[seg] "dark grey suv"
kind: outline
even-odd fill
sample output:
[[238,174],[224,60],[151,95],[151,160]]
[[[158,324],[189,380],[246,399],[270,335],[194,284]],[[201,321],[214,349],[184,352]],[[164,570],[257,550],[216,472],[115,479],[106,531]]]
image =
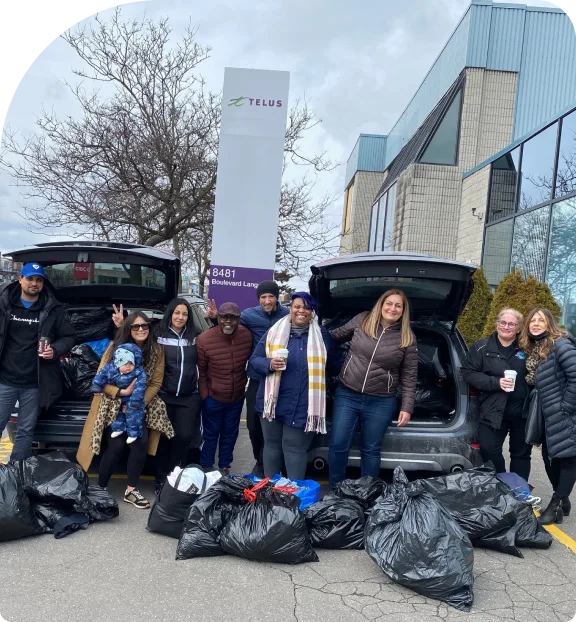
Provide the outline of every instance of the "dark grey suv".
[[[399,428],[392,424],[382,445],[381,468],[390,469],[400,466],[406,470],[453,472],[482,464],[477,442],[478,411],[477,398],[462,379],[459,369],[467,348],[455,325],[473,289],[472,277],[476,269],[471,265],[425,255],[405,253],[366,253],[346,256],[324,261],[311,267],[310,292],[318,300],[320,321],[329,329],[339,327],[356,314],[370,309],[385,290],[393,288],[403,290],[410,299],[412,327],[418,341],[419,359],[418,383],[415,410],[409,425]],[[310,461],[320,470],[327,462],[330,433],[317,437],[309,455]],[[358,466],[360,462],[359,433],[350,452],[349,466]],[[335,388],[335,378],[329,384],[329,398]],[[330,398],[328,412],[328,433],[330,430]]]

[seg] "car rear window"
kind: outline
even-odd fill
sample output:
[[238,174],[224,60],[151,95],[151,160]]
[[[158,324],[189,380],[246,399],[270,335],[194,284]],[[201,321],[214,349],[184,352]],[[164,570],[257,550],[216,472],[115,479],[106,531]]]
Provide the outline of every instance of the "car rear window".
[[54,264],[45,267],[46,275],[55,288],[63,288],[79,286],[101,285],[114,286],[141,286],[164,290],[166,286],[166,277],[164,273],[157,269],[135,264],[103,263],[83,263],[75,262]]
[[330,294],[333,300],[352,299],[362,297],[377,299],[385,290],[397,288],[402,290],[410,300],[424,299],[441,301],[446,299],[450,294],[453,283],[449,281],[422,279],[411,277],[363,277],[344,279],[330,280]]

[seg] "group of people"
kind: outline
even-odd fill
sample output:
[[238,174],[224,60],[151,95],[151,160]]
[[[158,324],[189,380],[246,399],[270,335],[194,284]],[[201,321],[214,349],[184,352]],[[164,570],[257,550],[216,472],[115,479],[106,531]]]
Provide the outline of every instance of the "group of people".
[[[544,426],[541,443],[544,466],[553,489],[553,496],[540,518],[542,524],[561,523],[571,510],[570,497],[576,481],[576,343],[566,330],[558,326],[553,314],[546,308],[535,308],[529,312],[525,320],[520,312],[514,309],[503,309],[498,315],[495,332],[473,344],[466,355],[461,371],[466,382],[479,393],[480,414],[479,443],[483,460],[492,462],[498,472],[506,471],[503,450],[505,439],[509,435],[510,470],[529,481],[532,445],[526,443],[526,418],[533,399],[539,400],[534,408],[541,409]],[[507,371],[516,372],[515,378],[505,376]]]
[[[216,467],[225,474],[230,472],[244,404],[255,462],[253,473],[261,478],[284,472],[289,479],[304,479],[313,435],[326,433],[327,378],[339,377],[333,403],[329,458],[329,482],[332,489],[345,478],[349,452],[359,425],[362,475],[379,475],[383,437],[396,414],[399,428],[408,424],[414,409],[418,368],[417,341],[411,329],[409,301],[401,290],[384,291],[372,309],[329,331],[316,320],[316,300],[306,292],[292,293],[290,308],[280,305],[278,284],[264,280],[256,289],[258,306],[241,311],[235,303],[210,304],[207,313],[215,326],[198,335],[189,303],[181,297],[171,301],[156,329],[144,311],[133,311],[125,317],[123,306],[114,309],[115,338],[104,353],[93,384],[94,396],[77,454],[78,463],[87,471],[95,454],[100,454],[99,486],[106,488],[123,455],[128,453],[125,501],[141,509],[151,506],[137,487],[148,454],[155,456],[157,490],[175,467],[197,462],[206,470]],[[502,449],[506,436],[510,436],[511,470],[529,480],[531,447],[525,440],[525,419],[535,386],[545,422],[541,451],[554,494],[541,519],[543,523],[560,522],[570,511],[570,497],[576,478],[576,345],[547,309],[533,309],[524,322],[520,312],[505,308],[499,315],[495,333],[471,346],[461,367],[462,377],[480,396],[479,446],[483,459],[494,463],[498,472],[506,471]],[[20,402],[17,433],[11,460],[29,456],[38,409],[49,406],[57,396],[58,359],[74,345],[74,332],[39,263],[25,265],[18,281],[0,289],[0,429],[4,429],[16,401]],[[340,344],[349,343],[344,361]],[[39,335],[46,347],[38,348]]]

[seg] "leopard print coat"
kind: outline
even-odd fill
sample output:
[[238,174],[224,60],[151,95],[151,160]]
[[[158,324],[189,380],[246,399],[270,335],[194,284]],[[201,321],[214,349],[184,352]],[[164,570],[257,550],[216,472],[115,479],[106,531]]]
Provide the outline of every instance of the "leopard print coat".
[[[119,412],[121,405],[121,399],[102,394],[91,437],[89,448],[95,455],[100,453],[102,438],[105,430],[116,418]],[[145,417],[146,425],[149,429],[158,431],[170,439],[174,437],[174,429],[168,417],[166,406],[162,399],[157,394],[145,408]],[[157,359],[158,349],[153,349],[151,358],[145,366],[145,371],[149,379],[152,375]],[[103,359],[108,354],[104,353]]]

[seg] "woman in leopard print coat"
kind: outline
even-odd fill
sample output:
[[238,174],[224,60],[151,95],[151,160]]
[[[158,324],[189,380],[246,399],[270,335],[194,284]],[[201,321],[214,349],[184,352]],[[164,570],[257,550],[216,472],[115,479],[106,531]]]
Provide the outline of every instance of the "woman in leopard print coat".
[[[142,509],[150,507],[149,503],[137,489],[138,482],[144,466],[147,454],[155,455],[161,432],[170,439],[174,434],[164,403],[158,396],[164,376],[164,352],[162,347],[157,344],[151,333],[150,319],[141,311],[135,311],[128,316],[117,332],[114,341],[102,356],[100,367],[107,363],[118,346],[127,343],[134,343],[142,349],[144,367],[148,381],[144,397],[146,418],[145,434],[127,447],[129,452],[127,469],[128,481],[124,501]],[[107,447],[102,455],[99,473],[99,485],[105,489],[127,446],[122,437],[112,438],[110,425],[119,411],[121,397],[129,395],[134,388],[121,389],[107,384],[102,395],[95,395],[84,429],[77,456],[78,462],[87,471],[94,455],[100,453],[101,441],[104,435],[107,439]]]

